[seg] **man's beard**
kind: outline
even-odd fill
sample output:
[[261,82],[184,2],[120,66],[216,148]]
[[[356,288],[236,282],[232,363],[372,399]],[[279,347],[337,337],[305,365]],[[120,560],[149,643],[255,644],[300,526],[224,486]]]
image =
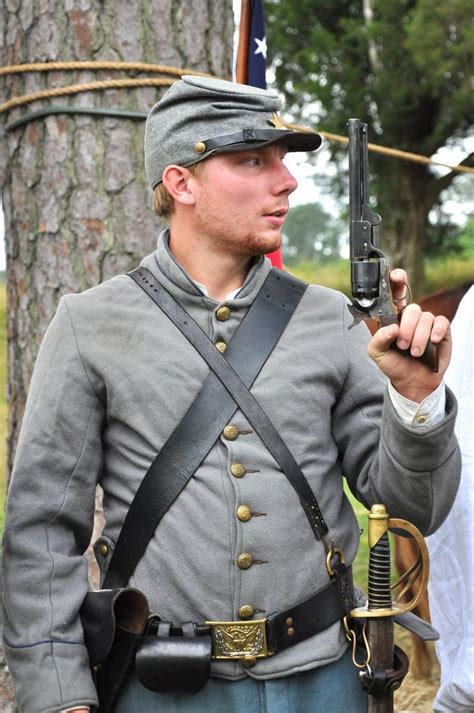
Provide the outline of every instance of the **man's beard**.
[[243,257],[253,257],[273,252],[281,247],[282,238],[279,230],[264,230],[250,229],[246,232],[239,231],[238,225],[234,227],[231,217],[223,219],[221,215],[217,215],[212,206],[210,211],[206,205],[201,205],[201,211],[198,223],[198,232],[209,240],[210,247],[216,251],[225,254],[234,254]]

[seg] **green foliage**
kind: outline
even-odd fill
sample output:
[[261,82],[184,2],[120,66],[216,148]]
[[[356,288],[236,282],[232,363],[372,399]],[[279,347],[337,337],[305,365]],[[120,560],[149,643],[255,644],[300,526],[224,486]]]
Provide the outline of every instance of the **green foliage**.
[[445,3],[432,0],[419,0],[411,12],[406,34],[406,46],[419,72],[429,86],[432,95],[443,100],[445,111],[443,118],[448,125],[466,123],[469,116],[466,112],[466,108],[471,107],[471,117],[473,104],[471,79],[474,56],[474,28],[472,5],[464,0],[451,0]]
[[341,245],[341,236],[343,229],[339,221],[330,216],[316,202],[297,206],[291,209],[285,221],[283,244],[283,255],[285,263],[289,265],[305,260],[316,260],[321,263],[325,263],[339,257]]
[[340,259],[323,266],[314,261],[305,260],[291,266],[290,272],[302,279],[310,283],[332,288],[342,292],[349,296],[350,294],[350,269],[348,260]]
[[[347,117],[354,116],[369,119],[375,132],[384,134],[384,143],[405,149],[431,154],[455,132],[460,133],[468,129],[469,107],[474,106],[468,83],[468,68],[473,46],[472,6],[469,0],[452,0],[448,3],[440,3],[436,0],[375,0],[373,19],[364,18],[363,3],[350,0],[324,0],[316,3],[312,0],[267,0],[266,5],[269,52],[276,70],[277,83],[293,107],[316,119],[322,119],[326,130],[345,134]],[[308,97],[313,103],[308,107]]]
[[[461,257],[453,256],[446,258],[431,259],[427,261],[425,293],[429,293],[441,289],[446,289],[464,284],[474,280],[474,250],[472,250],[472,235],[474,231],[474,220],[469,224],[472,234],[466,236],[471,240],[471,252],[470,256]],[[291,266],[291,272],[300,278],[308,282],[325,286],[338,290],[350,297],[350,284],[349,261],[341,259],[322,266],[314,261],[304,261]]]
[[469,261],[474,262],[474,217],[471,217],[468,221],[458,240],[463,256]]
[[[471,0],[451,0],[445,3],[434,0],[372,0],[366,3],[349,0],[266,0],[267,32],[270,60],[275,70],[276,84],[285,96],[287,108],[296,118],[332,133],[347,135],[346,123],[349,117],[359,117],[369,125],[369,140],[379,144],[429,156],[448,143],[458,143],[469,134],[474,114],[474,94],[469,86],[472,65],[474,32]],[[419,284],[423,281],[423,256],[430,253],[425,239],[428,229],[428,215],[455,174],[440,179],[429,166],[370,153],[371,192],[384,221],[385,247],[398,265],[417,275]],[[333,187],[340,193],[346,193],[342,160],[347,150],[334,142],[329,142],[329,149],[340,168],[333,180]],[[452,240],[452,231],[438,231],[435,241]]]
[[426,294],[440,289],[446,289],[464,284],[473,282],[474,278],[474,254],[469,258],[450,257],[428,261],[427,265],[426,288]]
[[344,481],[344,491],[350,502],[357,518],[360,530],[363,530],[360,541],[360,543],[356,558],[353,564],[353,571],[354,583],[367,593],[367,588],[369,551],[367,533],[368,520],[367,515],[368,511],[352,494],[346,481]]

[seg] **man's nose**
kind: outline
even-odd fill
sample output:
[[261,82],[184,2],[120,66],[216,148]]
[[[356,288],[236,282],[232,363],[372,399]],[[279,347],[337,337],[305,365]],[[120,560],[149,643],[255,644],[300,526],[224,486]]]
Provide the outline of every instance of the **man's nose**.
[[295,191],[298,185],[298,183],[296,179],[284,163],[280,162],[278,172],[277,178],[274,184],[274,189],[276,194],[280,194],[284,193],[288,195]]

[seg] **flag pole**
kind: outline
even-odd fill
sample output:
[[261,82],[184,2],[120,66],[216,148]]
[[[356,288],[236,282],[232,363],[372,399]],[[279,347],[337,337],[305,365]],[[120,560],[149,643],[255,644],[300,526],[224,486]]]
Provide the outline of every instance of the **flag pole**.
[[250,0],[241,0],[241,8],[239,32],[239,36],[236,66],[236,80],[238,83],[245,84],[247,83],[248,58],[250,33],[251,6]]
[[[252,16],[258,6],[261,13],[262,26],[259,31],[264,32],[263,9],[255,0],[241,0],[241,5],[238,46],[237,50],[236,67],[236,82],[242,84],[249,84],[249,55],[253,22]],[[274,252],[267,255],[273,266],[283,269],[283,261],[281,247]],[[255,86],[266,87],[265,76],[263,73],[263,83],[254,84]],[[261,40],[265,40],[265,35],[262,35]]]

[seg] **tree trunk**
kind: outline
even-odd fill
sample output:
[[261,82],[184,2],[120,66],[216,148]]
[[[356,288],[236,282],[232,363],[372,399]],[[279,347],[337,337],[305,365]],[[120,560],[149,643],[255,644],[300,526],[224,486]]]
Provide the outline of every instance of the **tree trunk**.
[[428,196],[428,186],[431,176],[426,166],[402,161],[392,160],[388,171],[386,162],[379,183],[378,209],[382,215],[381,234],[381,247],[389,255],[391,266],[403,268],[407,271],[413,299],[417,299],[424,294],[424,260],[427,256],[424,249],[429,209],[427,201],[419,197]]
[[[0,177],[5,215],[8,291],[8,333],[9,467],[12,461],[34,362],[42,338],[62,294],[86,289],[137,264],[140,258],[153,250],[160,226],[150,207],[150,192],[146,184],[143,163],[143,140],[144,122],[76,115],[52,115],[5,134],[0,145]],[[47,0],[0,0],[0,15],[4,20],[1,54],[2,65],[50,61],[97,60],[139,61],[200,70],[225,78],[231,77],[233,18],[231,0],[118,0],[67,0],[62,4]],[[148,111],[164,90],[149,88],[90,92],[59,99],[47,99],[11,111],[0,120],[8,123],[29,111],[55,104]],[[54,72],[7,76],[3,81],[5,99],[50,87],[131,75],[120,72]]]

